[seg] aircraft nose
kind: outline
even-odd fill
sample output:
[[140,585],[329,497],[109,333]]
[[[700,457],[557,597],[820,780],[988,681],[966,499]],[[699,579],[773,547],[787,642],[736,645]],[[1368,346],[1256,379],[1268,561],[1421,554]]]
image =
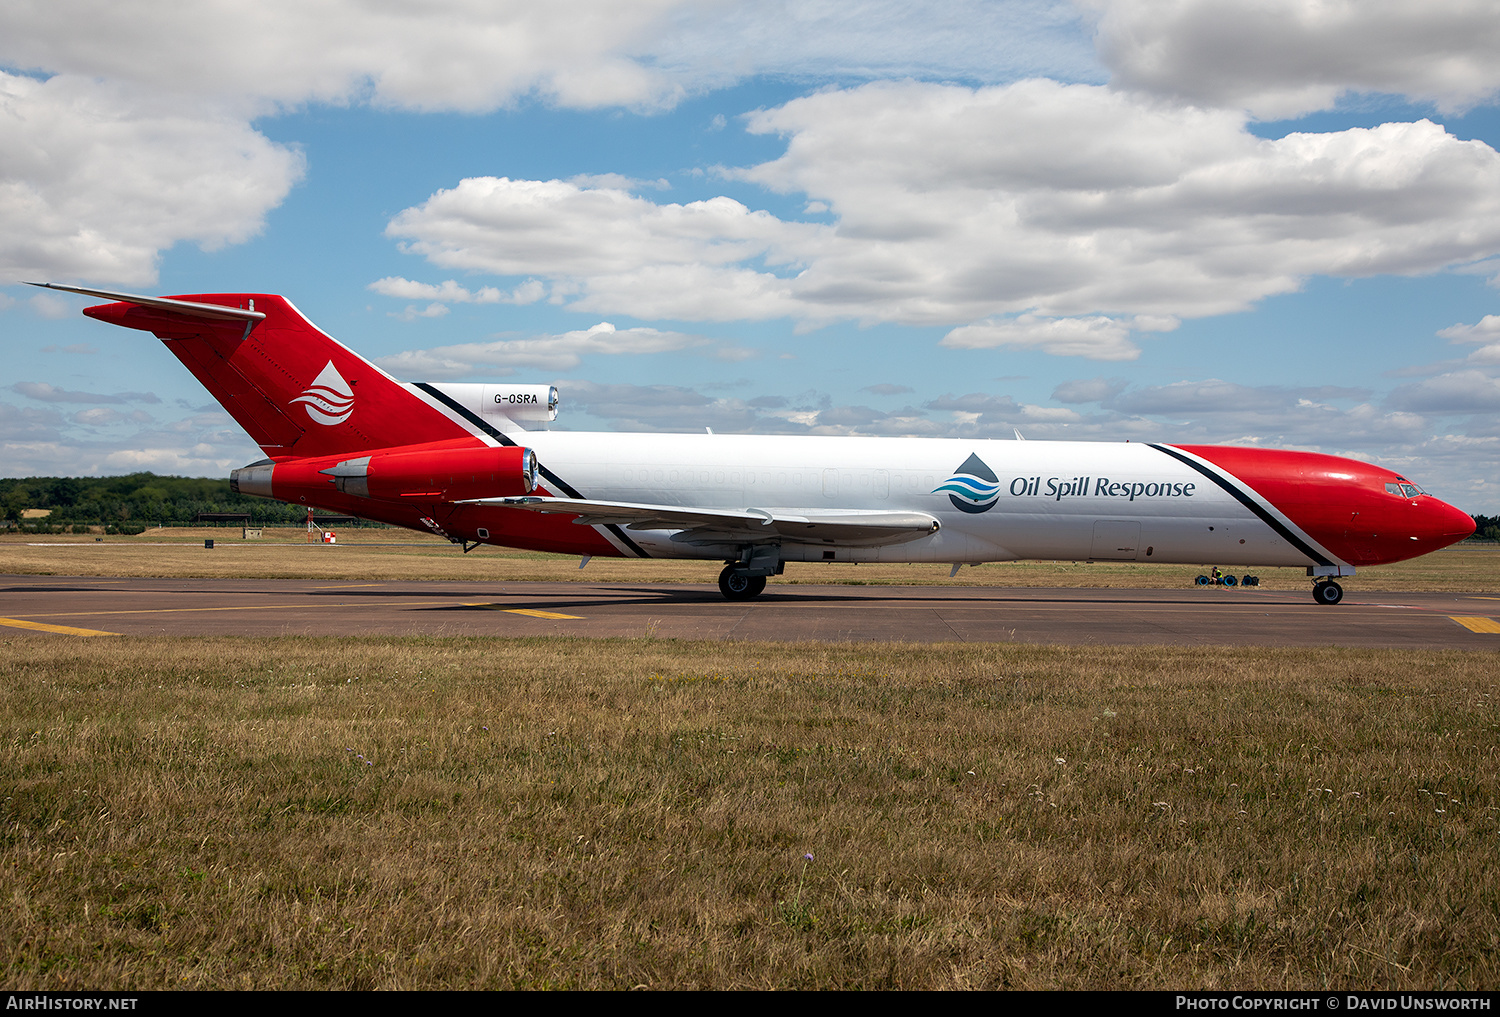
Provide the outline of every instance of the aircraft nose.
[[1453,506],[1434,498],[1428,498],[1429,503],[1422,506],[1432,529],[1444,539],[1444,544],[1452,543],[1465,539],[1473,534],[1476,529],[1475,519]]

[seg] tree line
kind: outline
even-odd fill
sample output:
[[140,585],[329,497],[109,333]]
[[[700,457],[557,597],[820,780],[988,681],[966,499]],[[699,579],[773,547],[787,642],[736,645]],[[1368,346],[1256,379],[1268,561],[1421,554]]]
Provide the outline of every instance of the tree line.
[[[234,493],[226,479],[161,476],[146,472],[110,477],[54,477],[0,478],[0,518],[9,524],[35,528],[74,525],[106,525],[129,531],[151,523],[192,523],[202,513],[249,513],[252,525],[296,525],[306,521],[306,507]],[[50,510],[44,519],[24,518],[25,510]]]

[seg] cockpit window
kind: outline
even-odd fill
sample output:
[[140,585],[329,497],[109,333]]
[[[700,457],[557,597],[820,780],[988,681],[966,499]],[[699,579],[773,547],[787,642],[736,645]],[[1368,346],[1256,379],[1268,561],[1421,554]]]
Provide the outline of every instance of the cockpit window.
[[1399,497],[1414,498],[1426,493],[1419,486],[1412,483],[1403,478],[1398,477],[1396,482],[1386,482],[1385,487],[1388,492]]
[[1407,483],[1401,485],[1403,494],[1407,497],[1416,497],[1424,493],[1417,485]]

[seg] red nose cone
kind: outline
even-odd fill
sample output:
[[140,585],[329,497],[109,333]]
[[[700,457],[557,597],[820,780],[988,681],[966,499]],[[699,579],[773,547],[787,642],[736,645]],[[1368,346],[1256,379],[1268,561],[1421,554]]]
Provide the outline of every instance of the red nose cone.
[[1221,467],[1264,497],[1306,534],[1340,560],[1358,566],[1388,563],[1417,557],[1465,539],[1476,530],[1473,518],[1432,496],[1402,493],[1402,477],[1375,465],[1323,454],[1213,446],[1178,446]]
[[1466,539],[1476,531],[1475,520],[1466,513],[1435,498],[1426,498],[1421,500],[1422,507],[1433,516],[1435,528],[1439,530],[1444,540],[1443,546]]

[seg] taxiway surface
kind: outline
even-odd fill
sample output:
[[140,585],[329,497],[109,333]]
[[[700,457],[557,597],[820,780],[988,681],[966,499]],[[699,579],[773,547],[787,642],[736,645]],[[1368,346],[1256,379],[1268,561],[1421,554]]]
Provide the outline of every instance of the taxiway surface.
[[512,582],[336,582],[305,580],[121,579],[44,576],[0,576],[0,634],[45,636],[140,635],[419,635],[506,636],[557,635],[766,640],[969,642],[1122,645],[1344,646],[1500,650],[1500,598],[1447,593],[1362,593],[1354,588],[1339,606],[1317,606],[1307,592],[1215,588],[1172,590],[773,585],[751,602],[728,602],[713,587],[697,585]]

